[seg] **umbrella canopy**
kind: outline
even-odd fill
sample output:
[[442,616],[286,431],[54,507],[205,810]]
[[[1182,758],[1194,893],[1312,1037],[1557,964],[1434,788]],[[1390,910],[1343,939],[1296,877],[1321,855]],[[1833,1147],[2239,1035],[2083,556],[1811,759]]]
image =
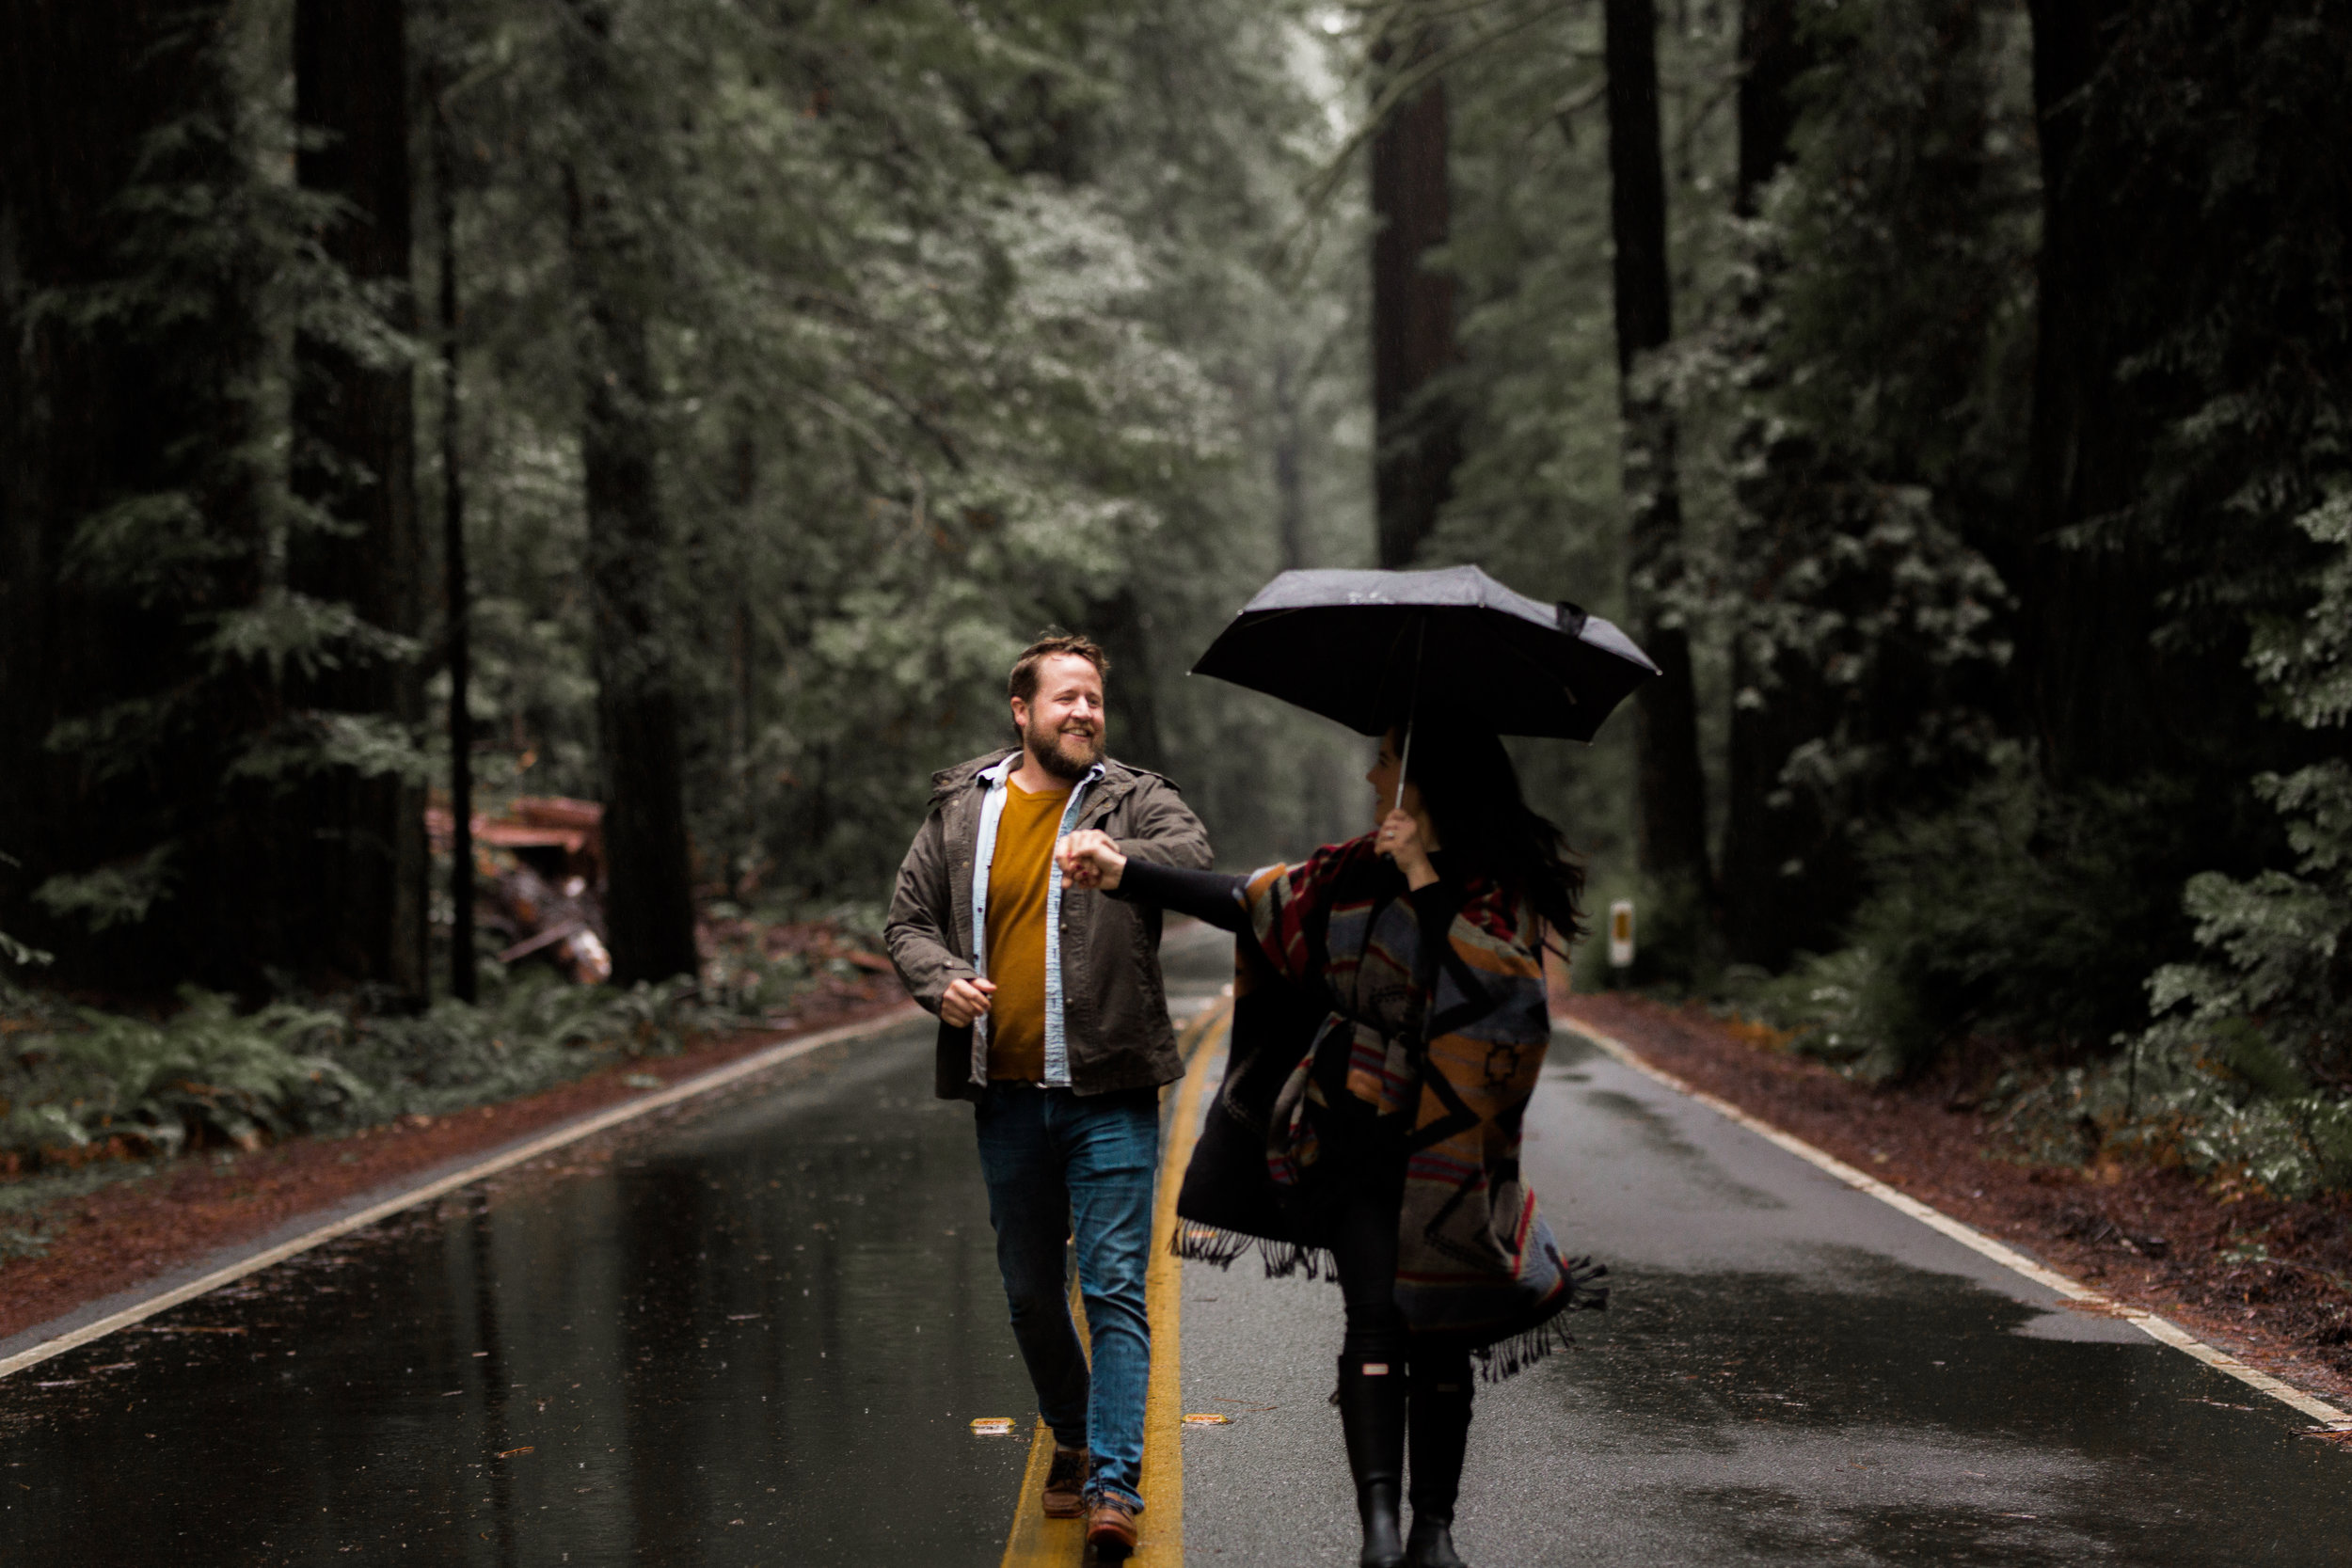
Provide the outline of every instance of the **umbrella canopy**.
[[1372,736],[1417,712],[1476,719],[1502,734],[1590,740],[1617,704],[1658,669],[1616,626],[1572,605],[1538,602],[1510,590],[1472,565],[1428,571],[1296,570],[1280,574],[1251,600],[1195,664],[1192,670],[1269,694]]

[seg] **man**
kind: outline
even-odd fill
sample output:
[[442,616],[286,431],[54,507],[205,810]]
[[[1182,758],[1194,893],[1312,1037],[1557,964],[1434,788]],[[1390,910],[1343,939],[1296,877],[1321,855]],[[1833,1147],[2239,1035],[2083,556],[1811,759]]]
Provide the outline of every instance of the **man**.
[[[937,773],[929,814],[900,869],[886,930],[893,961],[911,993],[940,1019],[937,1093],[974,1101],[979,1153],[1014,1333],[1057,1445],[1043,1499],[1047,1515],[1088,1518],[1089,1540],[1111,1556],[1134,1550],[1150,1353],[1144,1296],[1158,1150],[1158,1087],[1183,1073],[1158,967],[1159,911],[1063,886],[1053,863],[1057,841],[1083,828],[1106,832],[1127,854],[1179,867],[1206,869],[1211,858],[1204,830],[1168,781],[1104,755],[1104,653],[1083,636],[1046,635],[1023,653],[1009,679],[1010,714],[1021,744]],[[1063,1259],[1073,1225],[1092,1351],[1091,1377],[1067,1306]]]

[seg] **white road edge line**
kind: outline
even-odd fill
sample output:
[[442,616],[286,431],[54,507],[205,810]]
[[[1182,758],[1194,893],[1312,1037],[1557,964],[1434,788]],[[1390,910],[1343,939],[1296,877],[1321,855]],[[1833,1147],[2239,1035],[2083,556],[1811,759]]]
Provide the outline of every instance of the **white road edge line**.
[[119,1330],[327,1242],[563,1147],[663,1108],[701,1096],[828,1045],[894,1027],[924,1015],[912,1001],[884,1014],[781,1043],[648,1095],[615,1105],[457,1171],[389,1197],[138,1302],[1,1360],[0,1379]]
[[1623,1042],[1572,1019],[1555,1017],[1556,1025],[1591,1040],[1612,1057],[1703,1105],[1839,1180],[2065,1298],[2129,1321],[2152,1338],[2239,1380],[2324,1425],[2338,1430],[2352,1430],[2352,1415],[2268,1375],[2200,1340],[2161,1316],[2124,1305],[2040,1263],[1960,1221],[1858,1170],[1824,1151],[1645,1061]]

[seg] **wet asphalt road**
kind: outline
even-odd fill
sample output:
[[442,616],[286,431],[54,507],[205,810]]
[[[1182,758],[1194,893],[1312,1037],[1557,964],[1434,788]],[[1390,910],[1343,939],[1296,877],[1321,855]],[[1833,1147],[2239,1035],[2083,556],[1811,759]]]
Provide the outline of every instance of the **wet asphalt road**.
[[312,1563],[367,1559],[479,1564],[993,1562],[1000,1550],[1026,1445],[969,1435],[975,1415],[1018,1415],[1032,1404],[1009,1336],[966,1109],[933,1100],[928,1024],[815,1053],[763,1085],[647,1133],[565,1151],[555,1169],[499,1180],[310,1254],[0,1383],[0,1560],[12,1564]]
[[[2072,1312],[2036,1286],[1564,1034],[1530,1113],[1525,1167],[1564,1244],[1611,1262],[1612,1310],[1574,1320],[1579,1346],[1480,1396],[1456,1538],[1478,1565],[1949,1564],[2316,1565],[2352,1563],[2352,1452],[2301,1436],[2308,1419],[2118,1321]],[[1338,1291],[1325,1285],[1263,1279],[1247,1261],[1228,1273],[1188,1269],[1184,1316],[1186,1408],[1231,1413],[1233,1425],[1186,1430],[1186,1547],[1192,1563],[1342,1565],[1354,1561],[1353,1500],[1329,1395],[1340,1332]]]
[[[1031,1409],[1007,1327],[965,1109],[930,1099],[928,1024],[829,1048],[656,1126],[583,1144],[0,1382],[0,1563],[310,1563],[375,1559],[477,1564],[995,1564],[1018,1492],[1026,1440],[973,1438],[969,1420]],[[1531,1115],[1526,1165],[1563,1239],[1613,1263],[1613,1310],[1578,1320],[1579,1347],[1482,1396],[1458,1535],[1474,1564],[2314,1564],[2352,1561],[2352,1453],[2298,1437],[2302,1418],[2121,1323],[2060,1309],[2049,1294],[1564,1035]],[[1186,1555],[1197,1564],[1351,1563],[1354,1514],[1329,1394],[1339,1298],[1327,1285],[1258,1279],[1249,1267],[1185,1272],[1184,1408],[1231,1413],[1233,1424],[1184,1430]],[[1224,969],[1214,947],[1170,963],[1186,1007]]]

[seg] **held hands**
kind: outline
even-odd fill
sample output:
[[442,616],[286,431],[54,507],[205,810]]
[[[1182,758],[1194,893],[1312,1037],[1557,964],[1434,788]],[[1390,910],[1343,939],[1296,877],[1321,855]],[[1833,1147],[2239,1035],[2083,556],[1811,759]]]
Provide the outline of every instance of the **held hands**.
[[959,979],[950,984],[942,998],[939,1016],[944,1022],[952,1027],[966,1027],[990,1010],[994,983],[984,979]]
[[1417,890],[1437,880],[1438,877],[1417,821],[1411,814],[1398,808],[1389,813],[1378,829],[1375,839],[1375,849],[1390,858],[1406,876],[1410,888]]
[[1128,857],[1119,849],[1117,842],[1099,829],[1084,829],[1060,841],[1056,849],[1056,860],[1063,874],[1063,887],[1106,891],[1116,889],[1120,883]]

